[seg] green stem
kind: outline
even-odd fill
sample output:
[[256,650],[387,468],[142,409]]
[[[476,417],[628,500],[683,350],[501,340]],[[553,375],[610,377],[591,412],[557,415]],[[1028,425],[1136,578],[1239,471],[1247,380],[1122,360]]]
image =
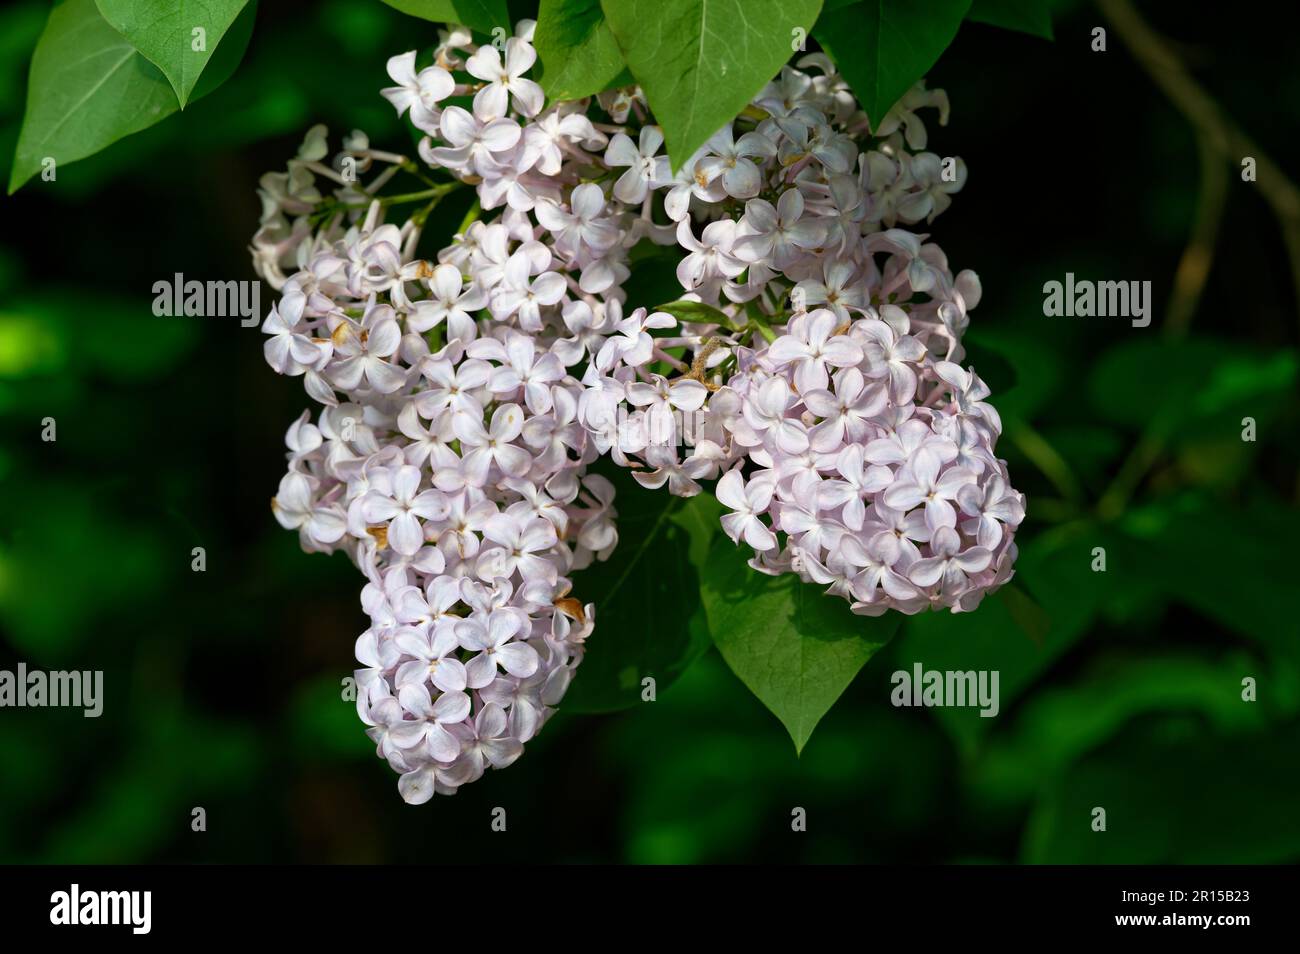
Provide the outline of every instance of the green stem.
[[478,220],[481,213],[481,206],[480,201],[476,198],[467,211],[455,233],[452,234],[464,235],[472,223]]
[[1122,514],[1129,500],[1150,468],[1154,465],[1163,450],[1164,442],[1159,433],[1149,428],[1139,440],[1128,458],[1123,462],[1118,473],[1099,501],[1096,511],[1103,520],[1115,519]]
[[408,158],[399,166],[402,170],[418,178],[431,186],[439,185],[434,180],[424,173],[421,167],[417,165],[414,161]]
[[388,206],[432,199],[436,201],[455,189],[462,187],[465,183],[453,182],[436,186],[432,188],[416,192],[382,197],[378,200],[382,206]]
[[748,321],[747,331],[758,331],[770,345],[778,337],[770,326],[767,316],[751,301],[746,304],[744,313]]
[[1028,424],[1020,423],[1007,430],[1007,437],[1051,482],[1069,505],[1076,505],[1081,496],[1081,488],[1067,462],[1043,436]]

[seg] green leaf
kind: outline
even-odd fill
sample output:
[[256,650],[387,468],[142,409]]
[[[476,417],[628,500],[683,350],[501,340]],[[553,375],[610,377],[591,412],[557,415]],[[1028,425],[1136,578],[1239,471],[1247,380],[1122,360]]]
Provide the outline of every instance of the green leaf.
[[888,641],[898,627],[900,616],[895,612],[876,618],[853,615],[842,598],[826,595],[821,587],[804,583],[789,572],[775,578],[750,569],[743,552],[724,536],[717,539],[702,575],[702,596],[714,642],[731,669],[785,726],[798,752],[802,752],[815,727],[870,658]]
[[599,0],[541,0],[534,43],[542,66],[540,82],[550,100],[573,100],[593,95],[613,86],[633,83],[616,41],[602,13]]
[[967,19],[1052,40],[1051,3],[1047,0],[973,0]]
[[1211,432],[1239,437],[1243,415],[1255,417],[1261,428],[1273,421],[1286,406],[1285,396],[1293,390],[1300,368],[1295,351],[1288,349],[1258,350],[1233,341],[1198,338],[1170,341],[1141,338],[1125,342],[1107,351],[1093,369],[1089,383],[1092,402],[1105,419],[1138,430],[1146,430],[1170,438],[1205,435]]
[[814,36],[834,61],[855,92],[874,128],[881,122],[890,109],[934,64],[953,39],[972,0],[932,0],[923,4],[908,0],[865,0],[861,3],[825,14],[814,29]]
[[246,0],[245,5],[225,34],[222,41],[212,53],[207,67],[201,74],[190,95],[190,102],[199,100],[213,92],[228,80],[239,66],[247,49],[256,20],[258,5],[257,0]]
[[708,493],[687,499],[640,487],[625,468],[608,465],[597,468],[615,484],[619,542],[609,559],[574,573],[573,598],[595,604],[596,628],[587,643],[587,653],[562,704],[565,712],[606,712],[630,707],[642,702],[642,679],[653,676],[657,694],[669,686],[712,644],[700,602],[697,564],[702,564],[713,536],[720,532],[718,518],[721,508]]
[[675,272],[680,257],[672,250],[643,241],[633,248],[629,255],[631,274],[624,285],[629,309],[643,305],[654,311],[654,302],[672,301],[684,292]]
[[485,34],[491,34],[494,28],[503,28],[509,36],[513,33],[510,17],[505,0],[383,0],[387,5],[409,15],[434,22],[462,24]]
[[[1002,389],[995,389],[993,400],[1004,421],[1031,421],[1039,418],[1040,413],[1063,388],[1067,375],[1059,348],[1055,349],[1041,336],[1036,337],[1019,329],[1003,327],[993,329],[981,327],[970,329],[962,341],[968,352],[993,351],[1012,368],[1011,383],[1003,382]],[[969,359],[983,378],[982,357]]]
[[[11,194],[43,168],[45,158],[54,160],[56,174],[59,167],[94,154],[122,138],[150,127],[178,110],[178,99],[164,75],[103,19],[92,0],[66,0],[53,8],[33,54],[29,76],[27,104],[7,190]],[[256,5],[250,2],[231,29],[226,43],[221,44],[194,92],[195,100],[215,88],[234,71],[248,42]]]
[[1282,596],[1295,590],[1295,570],[1291,560],[1266,556],[1277,551],[1278,542],[1300,538],[1300,511],[1268,493],[1256,490],[1245,505],[1234,505],[1193,491],[1127,509],[1118,526],[1142,561],[1130,571],[1140,572],[1146,583],[1227,628],[1269,649],[1276,656],[1300,662],[1300,646],[1291,602]]
[[1050,787],[1075,763],[1143,717],[1167,711],[1186,712],[1205,720],[1205,725],[1226,732],[1264,729],[1267,715],[1262,706],[1242,704],[1242,684],[1231,673],[1260,671],[1245,653],[1212,662],[1187,653],[1166,653],[1148,658],[1123,655],[1110,656],[1067,686],[1048,688],[1027,698],[1011,729],[996,735],[990,748],[973,767],[979,787],[1002,799],[1024,799]]
[[674,171],[725,124],[732,120],[791,57],[793,30],[810,30],[821,8],[821,0],[602,0],[602,6],[622,53],[663,131]]
[[678,300],[655,306],[652,310],[658,312],[665,312],[682,321],[719,324],[725,327],[729,327],[731,323],[727,315],[717,308],[701,302],[686,300]]
[[179,108],[176,98],[161,72],[136,51],[133,46],[101,17],[93,0],[69,0],[54,7],[34,51],[29,76],[28,102],[8,187],[11,194],[42,167],[48,157],[58,166],[88,156],[125,136],[151,126]]
[[[976,671],[996,671],[999,675],[999,701],[1003,712],[1053,659],[1060,655],[1065,644],[1050,623],[1036,627],[1033,636],[1024,629],[1011,608],[1022,609],[1017,600],[1029,600],[1024,595],[1010,596],[1005,589],[985,599],[976,611],[968,613],[927,612],[908,619],[894,647],[897,668],[908,672],[919,662],[925,670]],[[971,754],[984,734],[993,728],[998,718],[982,716],[978,707],[934,708],[933,715],[966,754]],[[1030,613],[1039,614],[1043,612],[1030,600]]]
[[[164,74],[171,85],[182,108],[186,107],[197,80],[248,0],[95,0],[102,17]],[[204,31],[196,37],[194,30]],[[197,42],[201,50],[193,49]]]

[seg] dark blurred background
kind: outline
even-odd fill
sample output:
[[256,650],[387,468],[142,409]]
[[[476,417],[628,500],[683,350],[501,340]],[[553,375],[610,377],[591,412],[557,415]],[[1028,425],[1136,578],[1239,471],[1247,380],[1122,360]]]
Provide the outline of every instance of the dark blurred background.
[[[932,231],[954,266],[978,271],[985,290],[970,331],[1007,427],[1000,448],[1029,504],[1016,587],[969,616],[917,619],[866,667],[797,759],[784,730],[711,651],[654,703],[606,716],[559,714],[515,766],[423,807],[405,806],[340,688],[365,619],[357,603],[361,577],[343,556],[304,555],[268,510],[283,468],[283,431],[308,403],[299,386],[265,367],[259,332],[230,319],[154,318],[152,284],[177,272],[202,280],[253,279],[245,247],[257,224],[256,178],[285,164],[311,123],[367,131],[376,146],[410,150],[410,135],[380,95],[388,55],[435,42],[434,29],[369,0],[263,4],[245,62],[227,85],[168,120],[0,201],[0,626],[0,668],[104,669],[104,716],[57,709],[0,709],[0,862],[750,861],[909,862],[1264,862],[1300,859],[1300,631],[1293,555],[1300,537],[1296,389],[1297,291],[1278,224],[1256,183],[1202,176],[1195,133],[1110,30],[1106,53],[1089,49],[1097,8],[1064,4],[1053,43],[968,22],[929,78],[952,98],[951,124],[930,126],[930,150],[966,159],[970,182]],[[1181,17],[1179,4],[1141,6],[1216,104],[1296,181],[1300,89],[1291,36],[1241,17]],[[1002,713],[890,707],[890,674],[919,660],[927,667],[1000,670]],[[1145,330],[1116,319],[1044,318],[1042,284],[1069,271],[1083,279],[1152,281],[1156,318]],[[24,0],[0,10],[0,155],[11,156],[25,97],[27,61],[49,7]],[[1196,221],[1217,238],[1204,289],[1176,292],[1174,277]],[[1162,329],[1175,294],[1187,331]],[[492,807],[508,809],[508,835],[489,829]],[[1107,832],[1090,830],[1092,807],[1107,808]],[[807,809],[808,832],[791,832],[792,808]],[[57,443],[40,441],[44,417],[57,419]],[[193,807],[207,810],[207,832],[190,831]],[[207,572],[190,570],[194,546],[206,547]],[[1257,680],[1258,702],[1242,701],[1244,677]],[[1245,416],[1257,420],[1257,441],[1240,439]],[[1106,548],[1107,571],[1090,570],[1096,546]],[[1214,189],[1225,190],[1216,229]]]

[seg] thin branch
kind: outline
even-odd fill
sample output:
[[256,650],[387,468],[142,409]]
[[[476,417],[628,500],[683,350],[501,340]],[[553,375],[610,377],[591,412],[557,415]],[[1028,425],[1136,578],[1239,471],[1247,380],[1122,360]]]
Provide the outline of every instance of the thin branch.
[[[1097,0],[1099,8],[1140,66],[1193,127],[1197,140],[1201,179],[1195,222],[1176,272],[1163,330],[1167,338],[1184,336],[1198,307],[1210,270],[1228,191],[1229,171],[1248,157],[1255,159],[1256,184],[1278,222],[1287,251],[1298,315],[1300,311],[1300,191],[1282,172],[1275,162],[1223,112],[1215,100],[1192,78],[1172,44],[1147,24],[1128,0]],[[1147,429],[1098,503],[1098,513],[1104,520],[1117,517],[1165,449],[1165,438],[1156,428]]]
[[1288,253],[1298,314],[1300,310],[1300,191],[1269,156],[1225,114],[1219,106],[1189,74],[1169,42],[1146,23],[1128,0],[1097,0],[1099,8],[1142,68],[1193,126],[1208,146],[1230,165],[1236,168],[1246,156],[1255,159],[1256,184],[1278,221]]
[[1178,264],[1162,330],[1168,338],[1179,338],[1185,335],[1200,302],[1212,265],[1228,188],[1228,167],[1208,137],[1198,130],[1197,139],[1200,170],[1200,187],[1192,233]]

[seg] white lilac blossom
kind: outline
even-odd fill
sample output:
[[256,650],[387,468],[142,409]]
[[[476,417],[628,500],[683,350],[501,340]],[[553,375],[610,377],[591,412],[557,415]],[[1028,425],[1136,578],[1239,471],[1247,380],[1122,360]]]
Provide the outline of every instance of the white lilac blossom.
[[[282,294],[264,323],[266,359],[278,373],[299,377],[318,408],[288,429],[288,469],[272,507],[308,550],[345,551],[367,577],[360,602],[371,623],[357,640],[358,713],[409,802],[422,802],[513,762],[561,701],[593,631],[596,608],[570,596],[572,572],[609,556],[618,540],[613,485],[587,468],[605,453],[646,487],[690,497],[714,481],[725,533],[754,552],[751,565],[762,573],[794,573],[847,600],[857,614],[969,609],[1011,576],[1024,502],[993,450],[1002,425],[960,343],[981,290],[974,272],[952,273],[940,248],[906,226],[934,221],[965,182],[965,166],[925,152],[924,107],[947,119],[947,96],[918,84],[880,121],[864,114],[826,56],[812,53],[786,69],[674,173],[639,88],[547,105],[530,72],[532,23],[524,20],[502,49],[476,45],[463,27],[444,32],[430,64],[410,52],[392,57],[384,96],[421,131],[417,161],[376,149],[354,132],[331,167],[322,127],[313,128],[286,172],[262,178],[263,220],[251,246],[256,270]],[[460,232],[430,261],[415,254],[429,211],[453,188],[474,188],[477,201]],[[625,285],[641,254],[667,256],[681,285],[661,301],[629,301]],[[429,189],[381,192],[396,175],[420,178]]]

